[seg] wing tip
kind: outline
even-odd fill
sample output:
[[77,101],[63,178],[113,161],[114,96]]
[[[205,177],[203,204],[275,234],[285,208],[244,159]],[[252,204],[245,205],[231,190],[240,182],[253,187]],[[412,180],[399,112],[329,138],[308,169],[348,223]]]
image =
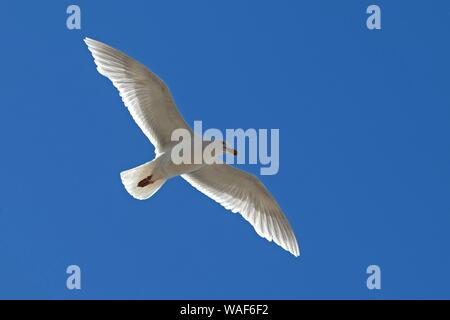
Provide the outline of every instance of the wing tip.
[[301,253],[300,250],[297,239],[296,238],[294,234],[293,236],[294,240],[293,249],[294,252],[291,253],[296,257],[299,257]]
[[294,243],[296,244],[291,244],[285,247],[280,245],[281,247],[290,253],[296,258],[300,256],[300,252],[299,247],[297,242]]
[[92,43],[98,42],[98,41],[88,37],[84,37],[83,41],[87,44]]
[[299,257],[301,252],[300,251],[298,243],[296,238],[294,234],[292,232],[291,237],[291,239],[287,241],[284,241],[278,238],[274,238],[274,242],[282,248],[292,254],[293,256],[298,257]]
[[83,42],[87,45],[88,49],[92,52],[92,50],[96,51],[102,48],[109,47],[109,46],[97,40],[87,37],[86,36],[83,40]]
[[88,37],[85,37],[83,40],[84,43],[89,47],[91,43],[93,43],[94,40]]
[[300,257],[300,251],[298,247],[295,248],[297,249],[293,251],[295,252],[290,251],[296,258]]

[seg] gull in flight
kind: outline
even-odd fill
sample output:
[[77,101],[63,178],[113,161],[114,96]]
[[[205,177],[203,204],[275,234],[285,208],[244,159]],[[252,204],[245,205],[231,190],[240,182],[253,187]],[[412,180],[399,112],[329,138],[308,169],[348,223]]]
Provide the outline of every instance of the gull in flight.
[[[177,142],[171,140],[173,130],[182,128],[193,132],[183,119],[176,106],[169,90],[165,83],[143,65],[125,54],[101,42],[86,37],[84,40],[93,56],[98,72],[108,78],[118,90],[123,101],[135,121],[154,146],[156,155],[155,159],[139,166],[125,171],[120,174],[122,182],[130,195],[139,200],[147,199],[157,192],[168,179],[179,175],[195,188],[234,213],[239,212],[254,228],[258,235],[274,242],[295,256],[299,256],[299,249],[297,241],[290,225],[277,202],[259,179],[248,173],[226,164],[176,164],[172,161],[171,150]],[[220,149],[223,153],[228,152],[236,155],[237,151],[232,149],[223,141],[202,142],[203,149],[208,143],[221,143]]]

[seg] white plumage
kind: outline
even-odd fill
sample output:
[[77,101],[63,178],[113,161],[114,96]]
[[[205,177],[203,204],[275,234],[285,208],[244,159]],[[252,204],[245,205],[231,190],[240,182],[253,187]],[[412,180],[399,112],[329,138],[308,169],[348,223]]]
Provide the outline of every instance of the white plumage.
[[121,179],[127,191],[134,197],[141,200],[149,198],[160,189],[166,180],[174,176],[180,175],[194,187],[232,212],[239,212],[254,228],[257,233],[268,240],[273,241],[294,255],[299,257],[299,247],[294,234],[288,222],[281,209],[273,197],[257,177],[226,164],[176,165],[171,161],[170,152],[175,143],[171,139],[171,134],[175,129],[182,128],[192,131],[181,116],[174,102],[168,87],[154,74],[141,64],[123,53],[101,42],[86,38],[85,42],[93,56],[99,72],[110,79],[119,92],[125,105],[138,125],[155,147],[156,156],[154,160],[137,167],[121,173]]

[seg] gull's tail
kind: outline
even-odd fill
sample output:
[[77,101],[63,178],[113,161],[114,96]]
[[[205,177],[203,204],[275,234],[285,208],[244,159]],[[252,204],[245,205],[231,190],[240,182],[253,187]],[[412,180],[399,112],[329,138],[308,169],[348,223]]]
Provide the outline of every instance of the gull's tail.
[[155,164],[153,160],[137,167],[121,172],[120,176],[123,184],[130,195],[137,199],[142,200],[148,199],[160,189],[166,180],[162,179],[154,181],[152,179],[152,175]]

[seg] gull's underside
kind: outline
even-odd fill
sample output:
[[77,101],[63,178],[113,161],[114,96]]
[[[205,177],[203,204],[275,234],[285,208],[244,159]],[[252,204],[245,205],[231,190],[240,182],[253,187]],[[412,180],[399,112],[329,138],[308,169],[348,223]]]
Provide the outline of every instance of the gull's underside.
[[[138,125],[154,146],[157,156],[155,160],[121,173],[122,182],[129,193],[137,199],[146,199],[153,195],[164,183],[169,178],[159,173],[171,171],[170,166],[161,171],[159,167],[158,156],[170,151],[171,145],[171,135],[174,130],[180,128],[190,129],[178,111],[168,87],[154,74],[143,65],[119,51],[101,42],[87,38],[85,42],[93,56],[98,72],[110,79],[119,92],[125,105]],[[299,249],[297,241],[290,225],[278,204],[258,178],[234,167],[224,164],[205,165],[194,171],[178,172],[173,175],[179,175],[194,187],[232,212],[239,212],[253,227],[260,236],[274,242],[294,255],[299,257]]]

